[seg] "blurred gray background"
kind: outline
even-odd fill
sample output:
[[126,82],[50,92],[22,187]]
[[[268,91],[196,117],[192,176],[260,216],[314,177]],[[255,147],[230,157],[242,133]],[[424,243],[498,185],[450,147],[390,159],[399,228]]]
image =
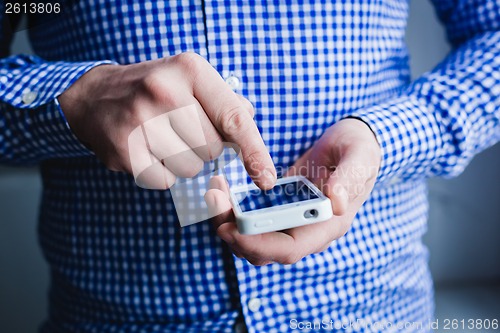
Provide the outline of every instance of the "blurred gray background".
[[[500,318],[500,144],[477,156],[464,173],[456,179],[451,180],[433,179],[429,181],[431,206],[429,228],[426,240],[431,252],[431,268],[436,285],[436,318],[442,320],[446,318],[466,319],[473,318]],[[36,235],[37,221],[37,210],[41,188],[40,178],[36,169],[14,169],[0,167],[0,332],[17,333],[34,333],[47,312],[48,268],[41,255]],[[438,22],[429,0],[412,0],[407,36],[411,55],[412,75],[416,77],[436,65],[449,51],[443,28]],[[31,53],[24,31],[17,33],[13,53]]]

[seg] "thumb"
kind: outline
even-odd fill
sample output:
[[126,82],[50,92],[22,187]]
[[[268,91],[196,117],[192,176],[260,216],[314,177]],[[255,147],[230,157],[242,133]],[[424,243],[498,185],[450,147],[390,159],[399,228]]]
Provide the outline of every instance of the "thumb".
[[350,202],[367,191],[367,183],[369,176],[363,172],[362,168],[359,163],[355,163],[349,159],[345,159],[337,166],[335,170],[330,176],[323,190],[324,193],[329,197],[332,202],[333,213],[338,216],[343,215],[347,212]]
[[334,173],[330,177],[326,185],[326,190],[324,190],[325,194],[330,198],[332,204],[332,208],[334,215],[340,216],[346,214],[349,204],[349,194],[345,184],[343,184],[345,180],[338,176]]
[[231,203],[229,199],[229,190],[226,183],[224,178],[220,176],[214,176],[210,181],[209,188],[204,197],[205,201],[207,204],[210,216],[213,224],[216,230],[223,224],[229,221],[234,220],[234,216],[232,211],[232,207]]

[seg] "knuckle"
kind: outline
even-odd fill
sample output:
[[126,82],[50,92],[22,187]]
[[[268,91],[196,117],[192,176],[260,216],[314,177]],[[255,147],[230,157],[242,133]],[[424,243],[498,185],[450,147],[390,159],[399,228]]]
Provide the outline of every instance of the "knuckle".
[[131,133],[135,129],[146,121],[147,117],[146,112],[144,112],[143,103],[141,99],[134,96],[130,98],[130,99],[126,105],[121,105],[123,112],[120,113],[120,123],[126,130],[131,131],[127,135]]
[[[151,73],[145,76],[140,84],[140,89],[147,97],[151,99],[155,102],[161,103],[168,106],[175,106],[178,99],[178,95],[168,84],[161,72],[154,72],[156,73]],[[141,103],[143,101],[139,99],[137,102]]]
[[196,73],[202,70],[206,62],[204,58],[196,53],[192,52],[185,52],[172,57],[171,56],[171,61],[176,65],[180,67],[184,72],[192,73]]
[[245,128],[248,124],[248,119],[247,114],[242,112],[241,108],[240,106],[231,108],[227,111],[222,113],[220,117],[220,124],[222,132],[232,137],[236,135]]

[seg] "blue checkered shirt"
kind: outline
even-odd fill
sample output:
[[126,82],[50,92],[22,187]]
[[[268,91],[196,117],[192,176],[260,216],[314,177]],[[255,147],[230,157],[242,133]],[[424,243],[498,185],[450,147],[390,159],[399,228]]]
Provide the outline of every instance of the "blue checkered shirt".
[[[313,331],[369,332],[424,331],[433,311],[432,283],[427,264],[428,252],[421,239],[426,230],[427,213],[426,178],[433,176],[454,176],[461,172],[475,154],[500,140],[500,2],[495,0],[435,0],[438,15],[446,27],[453,50],[436,68],[411,82],[404,36],[408,12],[408,1],[339,1],[193,0],[177,1],[85,0],[65,9],[63,15],[42,25],[35,24],[29,33],[36,56],[16,55],[0,59],[0,162],[17,165],[40,164],[43,182],[39,235],[43,251],[51,269],[50,314],[40,331],[53,332],[229,332],[246,330],[259,333]],[[241,81],[236,91],[250,100],[256,108],[256,122],[277,166],[289,166],[335,122],[347,116],[358,117],[371,126],[383,150],[382,164],[375,189],[355,219],[349,232],[322,253],[310,255],[293,265],[254,266],[232,255],[207,222],[179,228],[170,192],[138,189],[130,175],[108,171],[73,135],[60,111],[56,98],[85,72],[102,63],[128,64],[187,52],[195,52],[206,58],[224,78],[235,76]],[[0,14],[0,38],[4,51],[10,40],[3,8]],[[404,323],[422,323],[422,327],[398,329]]]

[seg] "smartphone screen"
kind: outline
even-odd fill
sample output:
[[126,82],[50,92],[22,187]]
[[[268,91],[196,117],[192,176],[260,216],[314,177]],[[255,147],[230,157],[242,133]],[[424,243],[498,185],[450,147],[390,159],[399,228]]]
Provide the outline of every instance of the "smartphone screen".
[[254,189],[242,192],[234,193],[236,199],[239,203],[242,212],[247,212],[293,203],[319,198],[310,187],[302,181],[299,180],[294,182],[281,184],[277,185],[269,190],[263,191],[259,189]]

